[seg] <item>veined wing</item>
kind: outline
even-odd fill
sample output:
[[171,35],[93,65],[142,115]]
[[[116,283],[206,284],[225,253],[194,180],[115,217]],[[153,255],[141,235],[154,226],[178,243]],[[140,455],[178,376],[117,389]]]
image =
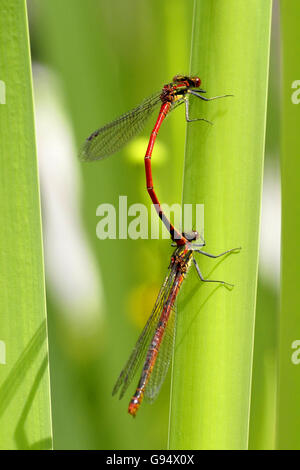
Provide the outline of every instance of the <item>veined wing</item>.
[[144,328],[141,333],[133,350],[114,387],[112,394],[116,394],[121,387],[120,395],[119,398],[121,399],[125,393],[135,374],[141,362],[145,357],[147,348],[156,328],[157,322],[161,315],[161,313],[172,289],[173,284],[176,277],[176,268],[172,266],[160,290],[152,312]]
[[145,389],[145,397],[149,402],[153,402],[157,397],[159,393],[166,376],[171,360],[173,354],[176,329],[176,307],[174,303],[181,283],[177,280],[183,276],[181,273],[178,273],[174,282],[173,287],[170,293],[168,301],[168,307],[170,310],[169,318],[167,323],[161,345],[160,346],[156,361]]
[[155,365],[152,372],[148,383],[145,389],[145,399],[151,403],[155,401],[159,393],[168,371],[171,360],[173,354],[175,338],[176,326],[176,307],[174,306],[171,310],[169,319],[164,336],[156,361]]
[[158,105],[162,103],[160,97],[161,91],[144,100],[139,106],[124,114],[117,119],[109,123],[92,133],[86,140],[81,148],[79,156],[83,161],[92,161],[102,159],[116,152],[125,145],[136,135],[142,130],[147,120]]

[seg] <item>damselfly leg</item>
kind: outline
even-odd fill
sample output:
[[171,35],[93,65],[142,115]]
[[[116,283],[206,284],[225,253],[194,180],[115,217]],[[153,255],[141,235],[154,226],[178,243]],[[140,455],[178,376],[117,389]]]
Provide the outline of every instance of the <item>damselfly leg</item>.
[[[203,96],[199,93],[191,89],[187,92],[205,101],[210,101],[222,98],[231,97],[235,96],[234,95],[230,94],[221,95],[208,98]],[[201,92],[203,92],[202,90]]]
[[[225,281],[217,280],[205,279],[202,274],[195,258],[193,256],[193,262],[195,266],[200,279],[203,282],[210,282],[219,283],[223,285],[226,285],[230,287],[233,287],[234,285]],[[234,248],[221,253],[217,255],[214,255],[197,249],[193,251],[209,257],[212,258],[218,258],[223,256],[229,253],[240,251],[241,247],[237,247],[239,248]]]
[[196,251],[198,253],[199,253],[212,258],[218,258],[227,254],[231,252],[241,251],[241,247],[236,247],[238,248],[234,248],[221,253],[222,254],[215,255],[205,252],[201,250],[193,250]]

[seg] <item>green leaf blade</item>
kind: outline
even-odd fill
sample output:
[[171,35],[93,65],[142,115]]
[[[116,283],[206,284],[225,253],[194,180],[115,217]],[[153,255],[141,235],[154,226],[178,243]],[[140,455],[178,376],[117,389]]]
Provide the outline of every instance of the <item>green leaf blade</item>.
[[0,0],[0,78],[5,85],[5,98],[0,105],[0,216],[1,220],[0,243],[0,336],[2,355],[0,359],[0,449],[27,449],[32,448],[49,449],[52,445],[48,359],[44,275],[40,208],[35,141],[30,56],[25,2],[21,0],[14,1]]
[[[197,257],[203,275],[209,279],[221,279],[236,285],[231,292],[223,286],[209,283],[200,285],[194,273],[189,276],[179,301],[178,323],[173,374],[170,425],[170,449],[245,449],[248,445],[249,416],[258,258],[259,226],[265,132],[270,34],[271,2],[214,1],[196,0],[191,70],[200,76],[208,97],[231,93],[235,96],[205,103],[194,100],[191,106],[192,117],[205,117],[215,124],[211,126],[199,122],[188,124],[183,202],[204,204],[206,251],[217,254],[225,250],[241,246],[241,252],[215,260]],[[254,68],[256,81],[251,83]]]

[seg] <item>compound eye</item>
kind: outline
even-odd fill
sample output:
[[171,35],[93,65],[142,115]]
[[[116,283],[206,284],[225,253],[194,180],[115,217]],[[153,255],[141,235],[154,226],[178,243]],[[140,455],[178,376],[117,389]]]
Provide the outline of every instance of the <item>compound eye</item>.
[[195,77],[194,81],[195,85],[195,87],[199,87],[201,85],[201,81],[199,77]]

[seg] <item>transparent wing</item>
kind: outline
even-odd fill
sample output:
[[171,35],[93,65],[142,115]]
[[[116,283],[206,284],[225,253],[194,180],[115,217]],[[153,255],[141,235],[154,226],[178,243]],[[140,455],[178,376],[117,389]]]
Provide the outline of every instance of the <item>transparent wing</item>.
[[170,364],[173,353],[175,337],[176,325],[176,308],[174,305],[171,309],[170,315],[165,332],[156,361],[156,362],[145,390],[145,397],[149,402],[153,402],[157,398],[166,375]]
[[157,322],[160,317],[163,308],[167,300],[172,289],[173,284],[176,277],[176,269],[172,266],[160,290],[152,312],[144,328],[141,333],[133,350],[115,385],[112,394],[116,394],[121,387],[120,395],[119,398],[121,399],[125,393],[135,374],[141,362],[145,357],[147,348],[156,328]]
[[129,142],[129,140],[139,133],[143,128],[147,120],[158,105],[162,104],[160,97],[161,91],[144,100],[140,105],[92,133],[86,140],[80,150],[79,157],[85,161],[92,161],[102,159],[116,152],[122,147]]

